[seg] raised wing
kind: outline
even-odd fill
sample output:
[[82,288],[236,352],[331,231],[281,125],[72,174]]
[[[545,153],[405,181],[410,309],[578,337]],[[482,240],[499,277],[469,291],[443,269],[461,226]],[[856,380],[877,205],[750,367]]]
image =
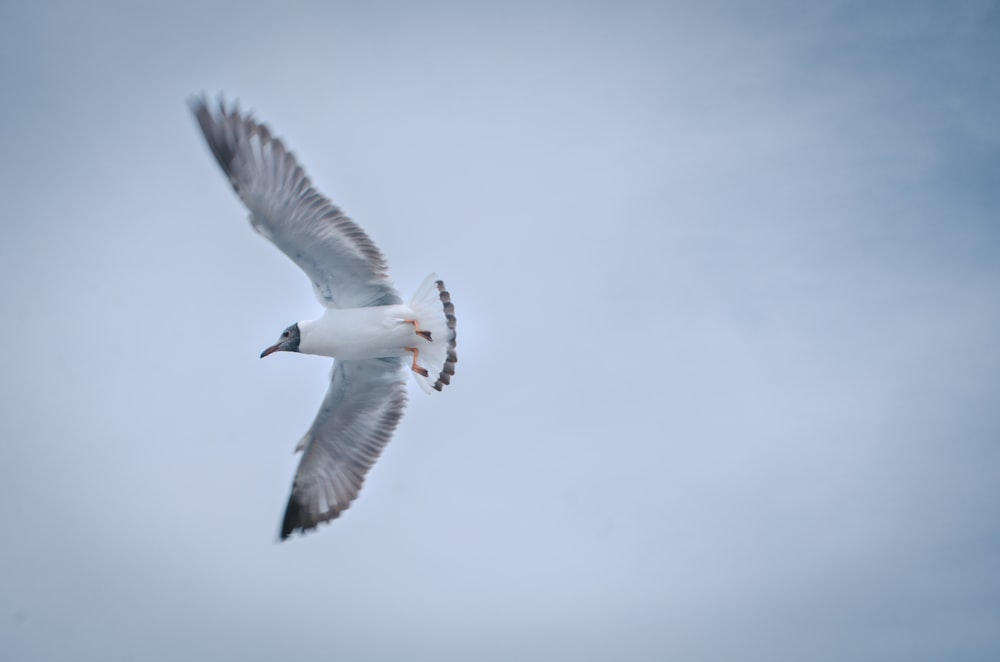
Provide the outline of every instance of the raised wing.
[[328,307],[345,308],[393,304],[403,302],[387,277],[387,264],[380,251],[362,229],[315,189],[292,153],[288,152],[280,140],[272,137],[267,127],[235,108],[228,111],[221,100],[214,114],[203,97],[190,100],[190,104],[211,150],[239,196],[249,210],[251,224],[258,232],[271,241],[308,275],[321,302]]
[[281,531],[281,539],[285,539],[295,530],[305,531],[339,516],[359,494],[366,474],[390,439],[402,415],[406,401],[404,363],[402,358],[380,358],[374,359],[335,362],[330,387],[312,426],[299,445],[303,453],[293,484]]

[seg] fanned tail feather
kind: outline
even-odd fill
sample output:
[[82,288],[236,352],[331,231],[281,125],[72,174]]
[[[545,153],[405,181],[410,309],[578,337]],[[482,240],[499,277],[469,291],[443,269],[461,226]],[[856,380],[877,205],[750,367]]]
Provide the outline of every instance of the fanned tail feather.
[[445,385],[449,385],[457,363],[456,340],[456,322],[455,309],[450,296],[442,280],[432,273],[421,284],[410,303],[419,320],[421,328],[431,332],[431,341],[420,345],[420,364],[428,370],[427,378],[415,373],[415,378],[422,389],[429,393],[434,390],[441,391]]

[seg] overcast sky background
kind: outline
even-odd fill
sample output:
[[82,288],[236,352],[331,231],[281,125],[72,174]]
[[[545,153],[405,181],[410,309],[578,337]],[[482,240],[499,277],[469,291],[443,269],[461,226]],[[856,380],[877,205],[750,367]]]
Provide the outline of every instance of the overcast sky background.
[[[0,384],[0,658],[7,660],[767,660],[997,660],[1000,651],[1000,7],[996,2],[537,3],[83,3],[0,2],[1,288],[4,347]],[[296,355],[256,358],[286,325],[319,312],[307,281],[291,262],[255,233],[190,118],[185,99],[200,92],[237,97],[286,140],[320,188],[366,229],[388,257],[396,284],[408,296],[431,269],[443,276],[457,305],[460,361],[452,387],[430,398],[413,385],[407,415],[354,505],[341,519],[306,537],[274,543],[297,458],[291,453],[325,393],[329,361]]]

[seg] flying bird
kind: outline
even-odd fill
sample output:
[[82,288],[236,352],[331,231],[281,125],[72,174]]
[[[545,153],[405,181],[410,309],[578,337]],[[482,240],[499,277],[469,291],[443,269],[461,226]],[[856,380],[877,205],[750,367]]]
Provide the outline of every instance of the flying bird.
[[297,322],[283,330],[277,342],[263,350],[261,358],[282,351],[335,358],[329,389],[314,421],[295,449],[302,452],[279,533],[282,541],[296,531],[305,532],[338,517],[358,495],[366,475],[390,439],[401,418],[406,402],[406,376],[408,370],[426,392],[440,391],[454,376],[456,361],[456,318],[448,290],[434,274],[428,276],[410,301],[405,303],[387,276],[387,261],[366,233],[314,187],[292,153],[266,127],[234,106],[228,109],[223,100],[213,109],[203,96],[189,102],[210,149],[249,213],[251,226],[280,249],[306,273],[324,310],[319,318]]

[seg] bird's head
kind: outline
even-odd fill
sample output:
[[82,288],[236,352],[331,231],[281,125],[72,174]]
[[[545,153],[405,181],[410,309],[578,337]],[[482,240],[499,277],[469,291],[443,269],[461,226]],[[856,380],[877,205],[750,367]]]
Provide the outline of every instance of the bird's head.
[[263,358],[277,351],[285,351],[298,352],[300,343],[300,331],[298,323],[290,326],[283,331],[277,343],[267,348],[261,353],[260,358]]

